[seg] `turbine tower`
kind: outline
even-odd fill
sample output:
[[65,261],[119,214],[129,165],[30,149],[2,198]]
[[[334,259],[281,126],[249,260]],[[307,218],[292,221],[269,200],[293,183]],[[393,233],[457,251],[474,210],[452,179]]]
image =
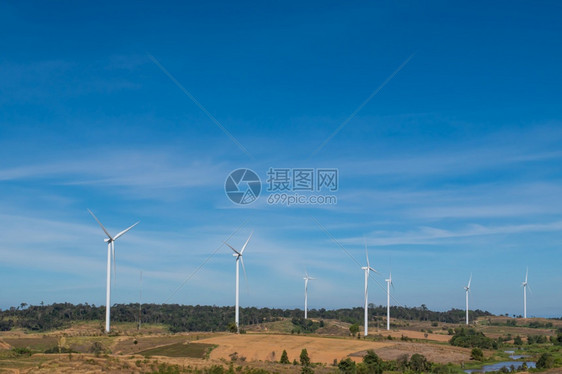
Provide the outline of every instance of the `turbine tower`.
[[305,293],[305,297],[304,302],[305,300],[304,313],[304,318],[307,319],[307,310],[308,306],[307,297],[307,291],[308,281],[310,280],[314,280],[317,278],[310,277],[306,271],[305,272],[305,277],[303,278],[305,281],[305,287],[304,285]]
[[243,253],[247,245],[253,234],[252,232],[245,243],[240,251],[239,251],[234,248],[229,244],[225,242],[224,243],[234,252],[233,255],[236,259],[236,279],[235,288],[236,286],[235,293],[235,321],[237,332],[238,334],[240,330],[239,325],[239,262],[241,262],[244,273],[246,279],[246,273],[243,258]]
[[389,278],[385,280],[387,284],[387,330],[390,330],[390,288],[391,284],[393,287],[391,272],[389,274]]
[[469,323],[469,294],[471,282],[472,275],[471,273],[468,283],[468,285],[464,287],[466,295],[466,325],[470,324]]
[[111,278],[111,274],[112,256],[113,258],[113,269],[115,274],[115,251],[114,242],[120,237],[137,225],[140,221],[136,222],[136,223],[112,237],[106,229],[93,213],[88,209],[88,211],[98,223],[104,232],[107,236],[107,238],[103,240],[108,243],[107,271],[106,306],[106,319],[105,330],[108,334],[110,330],[110,300]]
[[377,272],[376,270],[371,267],[370,267],[368,254],[367,249],[367,245],[365,241],[365,246],[366,260],[367,266],[361,267],[362,270],[364,270],[365,277],[364,290],[364,336],[368,336],[368,281],[369,273],[371,270],[375,272]]
[[524,310],[523,318],[527,319],[527,295],[528,277],[528,267],[527,269],[525,279],[525,280],[526,281],[522,282],[523,292]]

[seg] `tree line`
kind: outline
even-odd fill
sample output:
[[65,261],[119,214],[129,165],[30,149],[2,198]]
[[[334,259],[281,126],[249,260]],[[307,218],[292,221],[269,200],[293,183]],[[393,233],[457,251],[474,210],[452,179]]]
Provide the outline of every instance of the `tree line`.
[[[105,307],[87,304],[56,303],[48,305],[28,305],[23,303],[19,306],[0,311],[0,331],[5,331],[17,327],[37,331],[43,331],[65,327],[76,321],[103,321],[105,317]],[[143,304],[141,308],[141,323],[154,323],[167,325],[171,332],[198,331],[226,331],[234,319],[234,306],[214,306],[166,304]],[[320,327],[302,321],[303,311],[299,309],[288,309],[247,307],[241,308],[240,323],[247,326],[289,318],[299,323],[305,332]],[[430,311],[423,305],[419,307],[391,307],[391,317],[411,321],[415,320],[460,323],[464,320],[464,310],[454,309],[444,312]],[[364,308],[352,308],[331,310],[321,309],[313,309],[308,312],[309,318],[318,320],[336,319],[344,322],[362,324]],[[111,309],[112,322],[138,322],[139,303],[132,304],[114,304]],[[382,320],[386,313],[386,307],[370,305],[369,320]],[[476,310],[471,312],[471,318],[492,315],[488,312]]]

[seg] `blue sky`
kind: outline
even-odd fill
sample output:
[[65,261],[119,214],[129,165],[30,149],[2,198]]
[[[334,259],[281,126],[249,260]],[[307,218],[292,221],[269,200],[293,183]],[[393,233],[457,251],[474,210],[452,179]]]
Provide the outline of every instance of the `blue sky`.
[[[556,2],[465,2],[452,5],[447,2],[321,2],[198,2],[176,3],[100,2],[93,4],[3,2],[0,13],[0,176],[0,308],[27,303],[75,302],[104,304],[106,251],[102,231],[86,210],[91,208],[111,232],[118,232],[138,220],[142,222],[117,242],[117,274],[112,303],[138,302],[139,272],[143,271],[143,302],[234,305],[234,260],[222,241],[240,247],[253,229],[254,233],[245,257],[249,282],[241,287],[241,306],[302,307],[304,268],[317,279],[309,285],[310,308],[360,307],[363,296],[363,272],[346,252],[363,264],[365,239],[368,243],[372,265],[384,274],[371,280],[370,301],[384,304],[383,278],[391,268],[396,288],[395,303],[441,310],[464,307],[464,286],[473,272],[471,306],[499,313],[522,314],[522,281],[529,266],[529,316],[562,316],[562,277],[560,270],[562,243],[562,136],[561,89],[562,44],[561,5]],[[224,183],[231,170],[248,167],[265,179],[268,168],[338,168],[340,185],[335,206],[269,206],[264,195],[252,205],[236,206],[225,196]],[[161,70],[161,66],[249,151],[247,155]],[[346,125],[317,153],[313,153],[345,121]],[[185,283],[186,278],[208,259],[202,268]]]

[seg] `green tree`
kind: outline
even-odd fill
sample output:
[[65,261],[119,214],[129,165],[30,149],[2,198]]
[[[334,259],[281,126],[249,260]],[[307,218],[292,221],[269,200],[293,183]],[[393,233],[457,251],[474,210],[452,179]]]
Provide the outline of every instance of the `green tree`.
[[359,331],[359,325],[357,323],[353,323],[355,324],[352,324],[349,328],[350,331],[353,336],[355,336]]
[[541,369],[546,369],[554,367],[554,357],[549,353],[543,353],[538,360],[536,364],[536,368]]
[[357,370],[356,365],[356,363],[349,357],[344,360],[343,359],[339,362],[338,367],[339,371],[343,373],[350,374],[355,374]]
[[476,347],[472,349],[471,354],[471,359],[478,361],[482,361],[484,358],[483,351],[479,348]]
[[522,345],[523,343],[523,342],[520,336],[519,335],[515,337],[514,340],[514,344],[517,345]]
[[286,350],[283,350],[280,360],[280,363],[283,364],[290,364],[290,362]]
[[368,373],[373,374],[382,374],[384,366],[384,364],[381,358],[372,350],[368,350],[366,354],[363,358],[363,364],[364,364],[366,368]]
[[426,357],[420,354],[415,353],[417,354],[413,354],[410,360],[410,369],[415,372],[419,373],[430,370],[431,368],[431,363],[427,361]]
[[302,366],[309,366],[310,364],[310,359],[306,348],[303,348],[300,355],[300,362]]

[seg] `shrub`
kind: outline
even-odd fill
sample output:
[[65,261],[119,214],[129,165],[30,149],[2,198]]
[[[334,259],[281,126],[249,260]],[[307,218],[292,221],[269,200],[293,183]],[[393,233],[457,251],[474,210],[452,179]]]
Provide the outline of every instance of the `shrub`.
[[476,347],[472,349],[471,354],[471,359],[478,361],[482,361],[484,358],[483,351],[479,348]]
[[344,360],[343,359],[339,362],[338,367],[338,368],[340,372],[348,374],[352,374],[356,373],[356,363],[349,357]]
[[431,362],[427,361],[426,357],[420,354],[413,354],[410,360],[410,369],[415,372],[419,373],[431,370]]
[[449,340],[450,344],[454,346],[458,346],[466,348],[472,348],[476,347],[484,349],[490,349],[494,347],[494,340],[485,336],[482,332],[478,332],[474,329],[456,328],[455,331],[455,335]]
[[549,353],[543,353],[538,360],[536,364],[536,368],[541,369],[546,369],[554,367],[554,357]]

